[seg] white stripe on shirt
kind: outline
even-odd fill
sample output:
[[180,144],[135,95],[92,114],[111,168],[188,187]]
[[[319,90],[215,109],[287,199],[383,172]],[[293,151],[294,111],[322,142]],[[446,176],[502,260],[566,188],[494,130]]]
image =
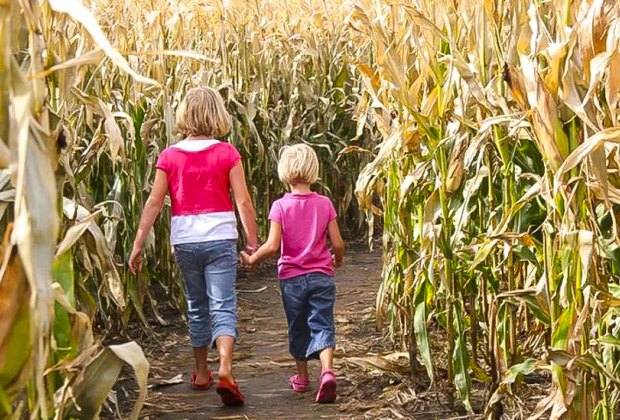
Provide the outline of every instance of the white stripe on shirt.
[[191,215],[172,216],[170,239],[172,245],[210,241],[236,239],[238,238],[237,226],[237,222],[234,211],[224,212],[206,213]]

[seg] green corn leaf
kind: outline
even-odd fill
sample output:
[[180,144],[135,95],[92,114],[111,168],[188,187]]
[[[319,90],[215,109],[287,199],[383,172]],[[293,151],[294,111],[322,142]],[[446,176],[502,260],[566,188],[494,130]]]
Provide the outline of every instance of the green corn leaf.
[[[75,291],[73,265],[73,256],[70,250],[55,258],[52,269],[52,277],[61,287],[67,301],[71,306],[75,306]],[[55,313],[54,326],[53,330],[57,345],[61,353],[69,352],[71,348],[71,330],[72,326],[69,314],[56,302],[55,309]]]
[[574,324],[574,319],[575,315],[574,308],[571,304],[571,306],[563,311],[560,316],[556,322],[553,333],[551,337],[551,346],[555,349],[562,350],[566,349],[571,332],[571,330]]

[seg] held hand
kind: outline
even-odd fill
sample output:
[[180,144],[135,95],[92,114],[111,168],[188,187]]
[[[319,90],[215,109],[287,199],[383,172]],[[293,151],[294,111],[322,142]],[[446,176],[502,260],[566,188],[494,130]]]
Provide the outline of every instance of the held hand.
[[248,256],[251,255],[258,250],[259,246],[256,244],[250,245],[252,244],[247,244],[243,252],[245,252]]
[[142,250],[134,247],[132,250],[131,254],[128,261],[129,265],[130,272],[134,275],[136,275],[140,270],[141,272],[142,264]]
[[332,255],[332,262],[334,267],[337,268],[341,267],[343,263],[344,259],[344,258],[340,260],[337,260],[335,255]]
[[240,256],[241,262],[243,267],[250,269],[254,268],[250,262],[250,255],[245,251],[241,251]]

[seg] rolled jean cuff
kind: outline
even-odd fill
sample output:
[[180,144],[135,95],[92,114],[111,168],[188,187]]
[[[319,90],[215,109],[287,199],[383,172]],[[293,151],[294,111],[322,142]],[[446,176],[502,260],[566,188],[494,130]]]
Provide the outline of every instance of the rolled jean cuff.
[[227,328],[220,328],[213,332],[213,336],[211,341],[211,345],[212,347],[216,347],[216,342],[219,337],[224,336],[228,336],[232,337],[236,342],[238,334],[237,329],[225,327]]
[[289,352],[294,359],[300,361],[307,361],[312,360],[309,358],[305,355],[301,355],[298,353],[294,353],[291,351],[289,351]]
[[190,337],[191,346],[195,348],[203,347],[208,346],[212,341],[211,337],[201,338],[203,337]]
[[306,355],[307,358],[313,358],[318,357],[318,354],[323,350],[327,348],[335,348],[335,342],[333,341],[324,341],[326,342],[322,342],[315,344],[308,348]]

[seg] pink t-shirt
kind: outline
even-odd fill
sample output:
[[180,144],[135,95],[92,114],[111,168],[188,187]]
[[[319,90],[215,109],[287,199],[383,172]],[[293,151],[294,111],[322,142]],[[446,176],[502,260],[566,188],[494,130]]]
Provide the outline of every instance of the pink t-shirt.
[[335,209],[329,198],[313,192],[308,194],[300,194],[288,193],[282,198],[274,202],[268,219],[281,225],[282,233],[281,256],[278,262],[278,277],[282,280],[313,272],[320,272],[333,276],[334,272],[331,253],[327,246],[327,233],[328,223],[337,218]]
[[233,206],[230,195],[229,171],[240,161],[240,155],[233,145],[225,142],[219,142],[200,151],[189,151],[173,146],[166,148],[159,156],[156,167],[166,172],[172,207],[172,215],[176,216],[233,211]]

